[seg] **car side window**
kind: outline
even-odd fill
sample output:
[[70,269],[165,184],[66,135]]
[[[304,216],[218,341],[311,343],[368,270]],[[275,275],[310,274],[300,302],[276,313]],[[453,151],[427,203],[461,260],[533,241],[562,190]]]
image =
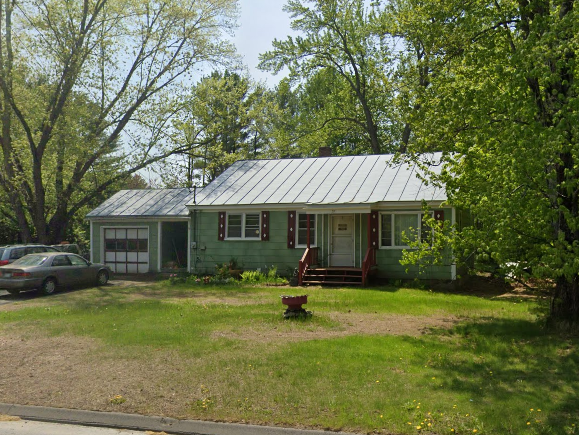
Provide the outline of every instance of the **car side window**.
[[13,248],[10,254],[10,259],[13,260],[18,259],[25,255],[25,249],[23,248]]
[[87,266],[88,263],[82,258],[77,256],[71,255],[69,256],[67,256],[73,266]]
[[52,266],[69,266],[72,264],[71,263],[67,256],[63,255],[58,255],[60,256],[57,256],[53,259]]

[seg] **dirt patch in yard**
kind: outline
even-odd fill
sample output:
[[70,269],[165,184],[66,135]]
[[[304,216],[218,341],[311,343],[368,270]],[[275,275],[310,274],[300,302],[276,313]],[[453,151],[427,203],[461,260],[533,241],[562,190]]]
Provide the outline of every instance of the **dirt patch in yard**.
[[[194,368],[199,363],[194,356],[185,356],[177,351],[152,349],[147,356],[121,358],[99,340],[90,338],[65,336],[53,337],[36,336],[11,329],[4,331],[0,339],[0,365],[2,372],[0,379],[0,402],[104,411],[112,411],[169,416],[179,418],[191,417],[191,404],[199,400],[199,385],[207,380],[198,379]],[[416,336],[427,332],[429,328],[450,326],[456,319],[437,317],[414,317],[410,316],[343,313],[331,313],[327,315],[339,325],[335,330],[317,326],[306,330],[296,323],[285,330],[268,330],[258,327],[237,333],[223,333],[214,335],[215,339],[224,338],[265,343],[272,349],[290,342],[347,336],[355,334],[384,334]]]
[[332,320],[339,323],[339,327],[328,329],[306,329],[290,324],[288,329],[281,330],[277,328],[253,327],[247,328],[241,331],[230,332],[224,331],[215,332],[213,336],[217,338],[224,338],[255,341],[263,343],[278,342],[293,342],[309,340],[343,337],[353,335],[403,335],[416,337],[428,332],[434,328],[449,328],[457,322],[457,318],[450,316],[436,316],[420,317],[405,315],[345,313],[329,313],[328,317]]

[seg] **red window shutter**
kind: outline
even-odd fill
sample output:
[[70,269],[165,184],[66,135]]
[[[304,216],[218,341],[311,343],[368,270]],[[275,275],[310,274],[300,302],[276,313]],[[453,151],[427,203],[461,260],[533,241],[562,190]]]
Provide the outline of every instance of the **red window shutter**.
[[261,214],[261,240],[264,241],[269,241],[269,211],[262,211]]
[[287,247],[291,249],[295,248],[296,233],[296,211],[288,211],[288,216],[287,239]]
[[225,240],[226,222],[226,212],[218,212],[218,240],[221,241]]
[[444,210],[434,210],[434,218],[442,224],[444,221]]
[[368,217],[368,248],[379,248],[379,213],[376,211],[371,211]]

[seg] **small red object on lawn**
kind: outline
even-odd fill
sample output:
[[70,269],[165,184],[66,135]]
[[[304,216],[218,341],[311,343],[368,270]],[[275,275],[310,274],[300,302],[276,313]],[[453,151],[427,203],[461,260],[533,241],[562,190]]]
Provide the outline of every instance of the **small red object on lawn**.
[[287,305],[289,309],[296,310],[297,310],[302,308],[302,304],[307,304],[307,295],[303,295],[299,296],[281,296],[282,300],[282,304]]
[[293,296],[281,295],[282,303],[288,307],[284,313],[285,318],[305,316],[306,317],[311,316],[311,312],[305,310],[302,307],[303,304],[307,304],[307,295]]

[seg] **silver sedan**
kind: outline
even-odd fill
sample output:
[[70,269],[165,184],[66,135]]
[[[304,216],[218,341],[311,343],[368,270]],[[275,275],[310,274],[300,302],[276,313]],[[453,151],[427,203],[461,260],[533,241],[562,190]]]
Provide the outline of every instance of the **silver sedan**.
[[91,263],[76,254],[56,252],[45,252],[47,253],[29,254],[8,265],[0,266],[0,289],[4,289],[12,294],[16,294],[24,290],[39,289],[45,294],[53,294],[59,286],[96,285],[105,285],[108,281],[111,274],[109,267],[103,264]]

